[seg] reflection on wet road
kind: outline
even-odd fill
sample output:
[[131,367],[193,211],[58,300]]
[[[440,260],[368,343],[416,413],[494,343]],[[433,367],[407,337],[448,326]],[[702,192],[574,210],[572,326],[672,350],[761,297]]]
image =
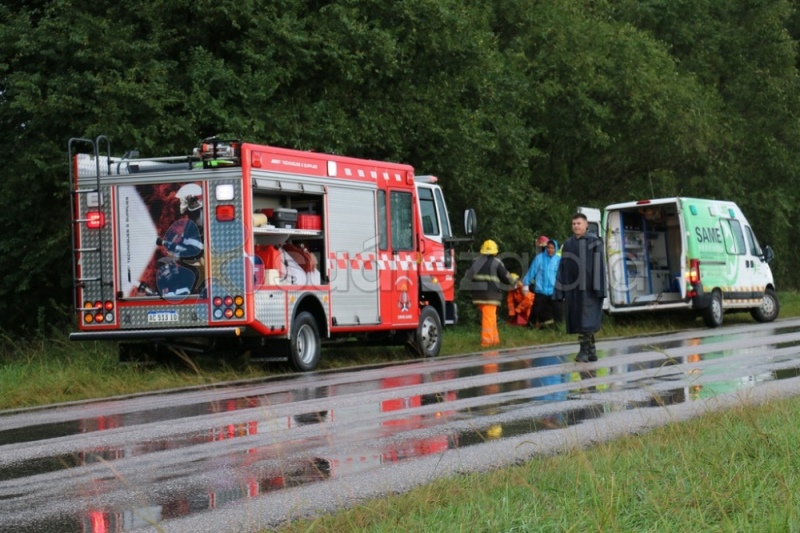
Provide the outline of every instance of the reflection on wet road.
[[342,479],[390,465],[523,434],[534,440],[539,432],[568,427],[615,412],[689,402],[778,380],[796,379],[800,373],[800,320],[599,342],[598,363],[573,364],[572,345],[475,354],[356,371],[308,374],[223,387],[19,412],[0,412],[0,531],[71,532],[110,532],[169,525],[171,519],[205,514],[282,491],[297,490],[325,480]]

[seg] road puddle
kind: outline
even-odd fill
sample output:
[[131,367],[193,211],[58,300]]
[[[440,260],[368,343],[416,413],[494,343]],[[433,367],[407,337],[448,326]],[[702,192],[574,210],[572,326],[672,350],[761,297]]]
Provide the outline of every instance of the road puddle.
[[[778,328],[737,335],[714,334],[652,344],[612,340],[598,344],[599,361],[587,364],[573,363],[572,346],[496,352],[353,372],[335,372],[206,391],[174,396],[176,405],[101,414],[0,431],[0,445],[29,443],[0,458],[0,513],[35,532],[90,532],[125,531],[205,512],[281,490],[349,476],[394,463],[445,453],[495,440],[566,428],[619,411],[679,404],[752,387],[763,382],[800,377],[800,327],[782,329],[782,341],[770,344],[763,341]],[[146,427],[169,420],[162,434],[148,435]],[[57,454],[35,444],[51,440],[64,449]],[[47,514],[29,502],[49,498]],[[86,410],[103,410],[92,403]]]

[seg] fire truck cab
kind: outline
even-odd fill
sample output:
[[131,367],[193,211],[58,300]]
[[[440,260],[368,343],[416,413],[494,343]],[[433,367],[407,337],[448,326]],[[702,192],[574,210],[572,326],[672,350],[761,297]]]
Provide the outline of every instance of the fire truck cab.
[[[74,340],[119,340],[122,354],[144,348],[177,352],[249,351],[252,358],[286,360],[298,371],[314,370],[320,361],[322,342],[351,336],[366,342],[406,344],[421,356],[435,357],[441,348],[443,326],[457,324],[454,243],[462,239],[453,237],[443,192],[434,176],[416,176],[412,166],[218,139],[206,140],[188,156],[141,158],[134,151],[114,158],[107,136],[93,140],[73,138],[69,143],[72,203],[75,306],[79,330],[69,337]],[[471,237],[477,224],[473,209],[465,211],[465,233]]]

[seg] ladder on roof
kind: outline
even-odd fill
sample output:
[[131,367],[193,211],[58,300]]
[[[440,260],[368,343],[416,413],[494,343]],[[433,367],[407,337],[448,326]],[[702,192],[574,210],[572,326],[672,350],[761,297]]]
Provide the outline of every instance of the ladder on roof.
[[[85,214],[90,208],[103,213],[105,217],[110,217],[111,210],[108,204],[111,198],[104,198],[101,189],[101,176],[110,174],[111,156],[111,148],[109,139],[102,135],[93,140],[80,138],[70,138],[68,147],[70,175],[72,238],[73,297],[75,312],[86,311],[83,302],[78,301],[78,289],[92,288],[92,296],[96,296],[95,301],[105,302],[113,299],[113,294],[107,294],[113,288],[113,277],[106,275],[106,266],[104,262],[104,247],[111,244],[104,245],[104,232],[100,230],[88,232],[88,222],[94,222],[93,218],[87,218]],[[93,161],[94,169],[88,171],[94,179],[87,187],[86,180],[80,180],[86,170],[86,166],[78,167],[80,160],[77,155],[88,154]],[[101,159],[107,168],[101,169]],[[85,272],[92,269],[90,275]]]

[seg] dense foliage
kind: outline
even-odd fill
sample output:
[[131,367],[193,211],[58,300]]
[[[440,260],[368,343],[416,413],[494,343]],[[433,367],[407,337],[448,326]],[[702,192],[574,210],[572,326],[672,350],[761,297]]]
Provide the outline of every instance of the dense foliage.
[[447,190],[454,223],[463,207],[475,207],[480,220],[478,240],[493,237],[503,249],[529,259],[534,236],[541,232],[564,239],[569,231],[569,215],[577,205],[598,205],[644,197],[683,195],[736,200],[748,215],[758,236],[776,249],[775,274],[780,288],[798,287],[800,277],[790,265],[800,258],[800,251],[787,241],[800,191],[797,186],[800,153],[799,16],[791,0],[500,0],[488,3],[464,0],[267,0],[171,0],[75,3],[70,0],[17,0],[0,4],[0,159],[5,164],[0,194],[0,327],[12,331],[65,321],[72,301],[67,143],[71,137],[109,136],[117,153],[136,147],[144,156],[186,152],[201,138],[225,131],[255,142],[411,163],[422,173],[436,173]]

